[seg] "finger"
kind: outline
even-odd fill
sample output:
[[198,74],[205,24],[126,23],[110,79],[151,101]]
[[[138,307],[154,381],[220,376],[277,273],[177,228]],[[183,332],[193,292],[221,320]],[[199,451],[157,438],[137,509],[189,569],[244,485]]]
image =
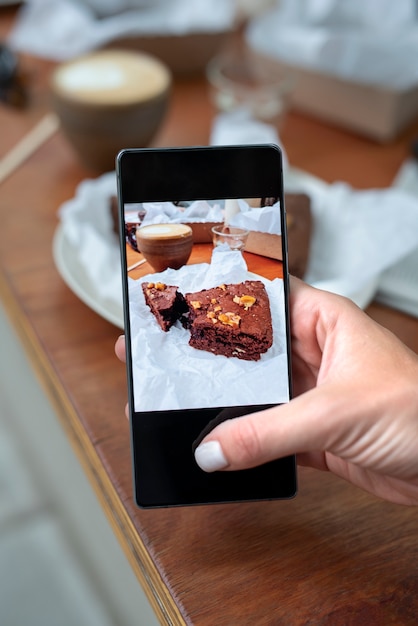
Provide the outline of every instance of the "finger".
[[125,343],[125,337],[126,336],[123,335],[119,336],[115,343],[115,351],[117,358],[123,362],[127,361],[126,360]]
[[[344,424],[339,418],[345,409],[341,405],[341,394],[339,390],[321,390],[317,388],[298,397],[287,404],[260,412],[225,421],[208,434],[195,450],[195,458],[197,463],[204,471],[231,470],[250,468],[288,455],[326,450],[332,446],[336,437],[344,436],[338,429],[337,420]],[[302,459],[314,458],[314,455],[305,455]],[[318,463],[318,455],[316,455],[316,464]],[[324,392],[327,396],[324,403]]]

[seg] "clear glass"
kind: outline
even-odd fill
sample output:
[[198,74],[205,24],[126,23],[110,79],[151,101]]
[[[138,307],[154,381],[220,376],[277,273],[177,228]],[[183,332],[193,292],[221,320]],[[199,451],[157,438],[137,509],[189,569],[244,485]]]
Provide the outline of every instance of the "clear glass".
[[207,67],[207,76],[212,100],[219,112],[229,112],[239,109],[245,109],[256,119],[262,122],[274,125],[279,128],[289,103],[289,97],[293,89],[294,79],[289,73],[285,73],[276,61],[255,54],[248,50],[239,54],[232,52],[225,52],[213,58]]
[[215,247],[226,244],[231,250],[243,251],[250,231],[240,228],[222,224],[219,226],[212,227],[213,243]]

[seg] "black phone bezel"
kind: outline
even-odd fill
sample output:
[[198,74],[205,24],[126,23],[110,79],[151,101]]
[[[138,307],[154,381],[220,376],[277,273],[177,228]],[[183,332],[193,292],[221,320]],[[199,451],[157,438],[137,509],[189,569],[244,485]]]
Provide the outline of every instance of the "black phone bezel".
[[[193,453],[194,444],[212,421],[217,420],[224,407],[186,410],[136,413],[134,409],[131,358],[131,345],[126,264],[126,245],[124,233],[124,207],[126,203],[141,202],[253,197],[279,197],[281,207],[283,267],[287,336],[289,389],[291,395],[290,334],[288,296],[289,289],[288,274],[286,217],[283,188],[283,161],[280,148],[274,144],[230,146],[198,146],[175,148],[142,148],[121,150],[116,159],[125,330],[126,340],[126,359],[135,503],[141,508],[152,508],[294,498],[297,490],[296,461],[294,456],[279,459],[251,469],[234,472],[205,473],[195,463]],[[262,410],[266,405],[235,407],[235,415]]]

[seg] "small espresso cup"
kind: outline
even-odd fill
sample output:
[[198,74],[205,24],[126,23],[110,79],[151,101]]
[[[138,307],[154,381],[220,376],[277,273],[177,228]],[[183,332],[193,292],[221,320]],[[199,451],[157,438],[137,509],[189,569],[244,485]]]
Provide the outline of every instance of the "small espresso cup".
[[161,272],[168,268],[178,269],[187,263],[191,253],[193,244],[193,237],[192,230],[188,225],[173,223],[165,223],[161,224],[151,224],[139,227],[136,231],[136,239],[138,248],[144,257],[156,272]]

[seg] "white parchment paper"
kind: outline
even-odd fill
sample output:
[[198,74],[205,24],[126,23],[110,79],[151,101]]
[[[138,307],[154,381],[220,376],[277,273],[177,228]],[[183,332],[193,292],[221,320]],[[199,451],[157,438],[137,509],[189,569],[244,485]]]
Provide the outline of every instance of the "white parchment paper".
[[[130,314],[132,343],[135,411],[165,410],[256,404],[280,403],[288,401],[287,357],[285,347],[285,331],[283,281],[279,279],[269,281],[249,273],[242,255],[221,246],[214,250],[211,264],[186,265],[179,270],[170,269],[158,274],[151,274],[137,281],[129,279]],[[182,293],[213,287],[223,283],[237,283],[248,279],[258,279],[264,283],[269,297],[273,324],[273,346],[256,362],[248,362],[233,357],[229,358],[193,348],[188,345],[190,333],[178,322],[167,332],[162,331],[145,302],[141,286],[142,282],[158,280],[169,285],[177,285]]]

